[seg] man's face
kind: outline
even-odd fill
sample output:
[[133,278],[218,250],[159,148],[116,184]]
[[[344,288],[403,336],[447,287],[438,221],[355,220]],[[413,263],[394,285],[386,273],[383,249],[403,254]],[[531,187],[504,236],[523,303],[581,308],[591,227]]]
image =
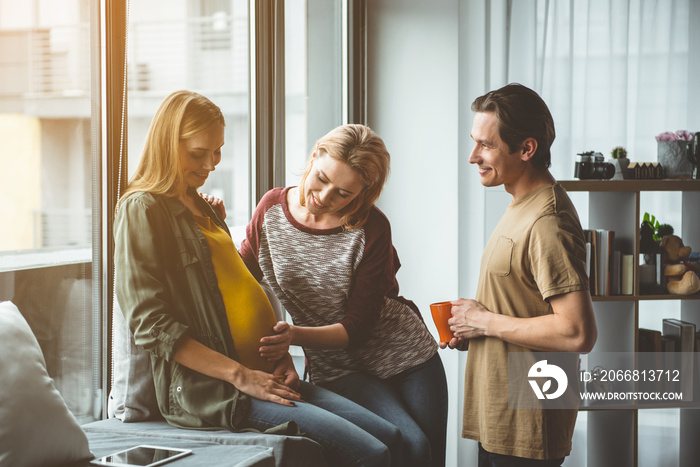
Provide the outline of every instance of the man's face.
[[507,145],[501,138],[498,131],[498,120],[492,112],[479,112],[475,114],[471,136],[475,144],[468,160],[470,164],[477,164],[482,185],[490,187],[503,184],[507,187],[517,182],[525,167],[525,163],[521,158],[521,151],[511,152]]

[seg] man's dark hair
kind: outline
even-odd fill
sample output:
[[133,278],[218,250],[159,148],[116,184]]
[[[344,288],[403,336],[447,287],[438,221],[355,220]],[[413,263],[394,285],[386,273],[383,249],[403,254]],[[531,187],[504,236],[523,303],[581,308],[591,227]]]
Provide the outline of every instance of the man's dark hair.
[[524,140],[532,136],[537,142],[537,150],[531,161],[537,166],[547,168],[551,165],[551,158],[550,147],[555,138],[555,130],[552,116],[545,102],[536,92],[518,83],[511,83],[499,89],[490,92],[474,100],[471,106],[472,111],[479,112],[490,112],[495,115],[499,123],[499,136],[508,146],[511,152],[517,151]]

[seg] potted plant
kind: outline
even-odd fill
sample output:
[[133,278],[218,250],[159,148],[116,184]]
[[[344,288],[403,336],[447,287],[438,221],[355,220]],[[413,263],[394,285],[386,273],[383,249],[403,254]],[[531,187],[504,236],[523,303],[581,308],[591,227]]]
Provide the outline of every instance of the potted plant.
[[625,148],[621,146],[618,146],[612,149],[611,154],[615,168],[615,174],[613,179],[622,179],[626,178],[626,174],[630,160],[627,157],[627,152]]
[[663,236],[673,234],[674,230],[672,226],[668,224],[662,224],[657,220],[655,216],[645,212],[640,228],[640,252],[643,258],[643,264],[639,264],[640,284],[643,293],[647,294],[660,293],[665,293],[663,273],[663,268],[662,249],[660,245]]

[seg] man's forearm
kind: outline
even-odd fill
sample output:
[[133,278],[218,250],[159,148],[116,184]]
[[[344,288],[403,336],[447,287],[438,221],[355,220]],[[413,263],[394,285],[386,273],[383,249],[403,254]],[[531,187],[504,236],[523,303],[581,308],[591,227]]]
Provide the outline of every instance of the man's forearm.
[[522,318],[499,314],[496,310],[489,310],[477,301],[460,299],[453,302],[453,317],[450,321],[451,327],[456,337],[471,339],[488,336],[535,350],[550,351],[589,352],[595,343],[597,336],[597,332],[591,299],[587,290],[559,295],[551,298],[550,303],[553,312],[542,316]]
[[529,318],[519,318],[491,313],[490,323],[484,335],[498,338],[498,339],[537,351],[570,352],[586,353],[592,349],[595,338],[591,338],[590,332],[583,323],[573,323],[555,314]]

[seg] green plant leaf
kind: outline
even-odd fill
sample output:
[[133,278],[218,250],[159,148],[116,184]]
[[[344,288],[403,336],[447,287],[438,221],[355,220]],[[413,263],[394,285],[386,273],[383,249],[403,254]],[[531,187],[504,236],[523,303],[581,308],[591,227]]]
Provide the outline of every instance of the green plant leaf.
[[642,224],[645,225],[645,224],[652,230],[653,234],[653,240],[658,243],[662,240],[663,236],[673,234],[674,228],[668,224],[662,224],[657,220],[655,216],[645,212],[644,215]]
[[667,224],[661,224],[657,229],[656,233],[661,240],[664,236],[675,234],[674,233],[674,229],[671,225]]

